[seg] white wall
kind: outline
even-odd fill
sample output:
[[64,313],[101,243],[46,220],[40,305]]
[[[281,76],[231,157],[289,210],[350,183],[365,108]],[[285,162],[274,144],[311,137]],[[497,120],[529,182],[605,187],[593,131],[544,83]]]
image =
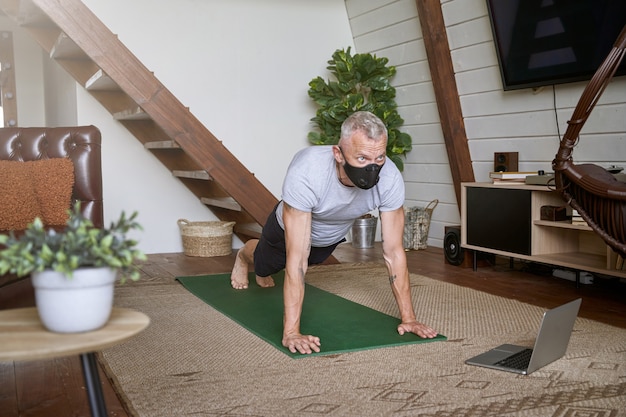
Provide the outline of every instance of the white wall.
[[[216,0],[179,0],[175,3],[163,0],[108,1],[84,0],[84,2],[156,76],[276,196],[280,197],[283,176],[294,152],[308,145],[306,138],[315,109],[307,94],[309,80],[325,71],[326,62],[335,50],[353,44],[343,0],[294,1]],[[78,88],[78,123],[97,125],[103,132],[103,165],[106,221],[118,216],[121,210],[137,211],[144,230],[139,237],[142,249],[148,253],[175,252],[183,251],[176,221],[181,218],[196,221],[212,220],[216,217],[188,191],[147,151],[86,92]]]
[[[543,170],[549,172],[562,134],[586,83],[565,84],[536,91],[529,89],[503,92],[485,0],[441,0],[442,7],[476,181],[489,181],[488,173],[493,169],[493,152],[519,152],[519,169],[525,171]],[[404,130],[413,136],[413,150],[407,155],[404,174],[407,192],[407,206],[424,206],[435,198],[440,202],[434,212],[428,241],[430,245],[443,247],[444,226],[461,222],[443,138],[415,0],[345,0],[357,52],[389,57],[391,65],[396,65],[397,73],[391,83],[396,87],[400,114],[405,120]],[[618,77],[607,89],[585,125],[579,146],[574,150],[575,162],[592,162],[604,166],[626,164],[626,77]]]
[[5,16],[0,16],[0,30],[13,31],[13,49],[14,54],[16,91],[18,122],[19,126],[45,126],[44,95],[43,68],[43,56],[42,49],[29,34],[21,30],[14,24],[12,20]]
[[43,60],[45,96],[44,98],[45,106],[45,114],[46,126],[71,126],[78,125],[77,118],[77,88],[81,88],[56,61],[50,59],[46,56]]

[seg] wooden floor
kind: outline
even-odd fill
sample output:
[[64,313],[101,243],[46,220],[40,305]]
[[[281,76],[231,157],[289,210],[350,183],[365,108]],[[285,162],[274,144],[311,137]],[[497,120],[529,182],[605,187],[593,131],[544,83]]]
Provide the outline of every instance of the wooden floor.
[[[409,270],[413,273],[533,304],[547,309],[581,296],[583,301],[579,316],[606,323],[626,329],[626,283],[614,278],[596,278],[592,285],[581,285],[578,289],[574,282],[551,277],[551,268],[515,260],[512,267],[509,259],[499,257],[475,271],[471,268],[455,266],[445,263],[443,251],[438,248],[407,252]],[[0,417],[42,417],[89,416],[90,414],[78,356],[45,361],[0,363]],[[142,268],[146,276],[172,276],[228,272],[232,266],[235,255],[212,258],[193,258],[178,254],[149,255],[149,262]],[[10,308],[33,305],[32,291],[28,282],[0,289],[0,308]],[[338,262],[383,262],[379,244],[374,249],[356,249],[347,244],[341,244],[334,253]],[[109,416],[129,416],[104,374],[101,374]]]

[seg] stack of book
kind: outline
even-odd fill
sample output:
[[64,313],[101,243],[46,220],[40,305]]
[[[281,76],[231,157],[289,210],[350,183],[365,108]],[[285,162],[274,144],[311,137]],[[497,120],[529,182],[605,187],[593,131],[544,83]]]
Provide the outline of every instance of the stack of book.
[[572,224],[588,225],[587,224],[587,223],[577,211],[578,210],[572,210],[572,221],[571,219]]
[[512,171],[510,172],[490,172],[490,177],[494,184],[502,184],[502,185],[519,183],[520,184],[524,184],[527,176],[534,175],[538,172],[524,172]]

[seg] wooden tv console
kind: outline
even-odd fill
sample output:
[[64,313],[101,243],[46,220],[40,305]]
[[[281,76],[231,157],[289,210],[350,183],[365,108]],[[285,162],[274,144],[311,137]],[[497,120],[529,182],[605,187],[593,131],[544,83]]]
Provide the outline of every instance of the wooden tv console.
[[573,224],[569,221],[553,221],[541,220],[540,212],[541,206],[566,206],[560,195],[546,186],[541,185],[476,183],[462,183],[461,226],[461,246],[467,249],[563,267],[575,270],[626,278],[626,269],[617,269],[620,258],[587,224]]

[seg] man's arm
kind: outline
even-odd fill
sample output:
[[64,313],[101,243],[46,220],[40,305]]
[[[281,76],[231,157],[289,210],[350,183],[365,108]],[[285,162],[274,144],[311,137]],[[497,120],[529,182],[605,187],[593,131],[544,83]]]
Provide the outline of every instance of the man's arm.
[[304,297],[305,281],[311,242],[311,224],[312,218],[311,213],[303,212],[293,208],[283,201],[283,219],[285,230],[286,254],[286,261],[284,287],[284,324],[282,344],[293,353],[297,351],[304,354],[321,351],[319,338],[311,335],[301,335],[300,330],[300,321]]
[[436,336],[437,332],[428,326],[418,322],[414,312],[411,296],[410,283],[405,252],[403,246],[404,220],[404,211],[402,206],[396,210],[385,212],[380,212],[382,237],[383,256],[389,275],[389,279],[392,291],[399,308],[401,323],[398,327],[398,331],[401,335],[407,332],[414,333],[423,338],[432,338]]

